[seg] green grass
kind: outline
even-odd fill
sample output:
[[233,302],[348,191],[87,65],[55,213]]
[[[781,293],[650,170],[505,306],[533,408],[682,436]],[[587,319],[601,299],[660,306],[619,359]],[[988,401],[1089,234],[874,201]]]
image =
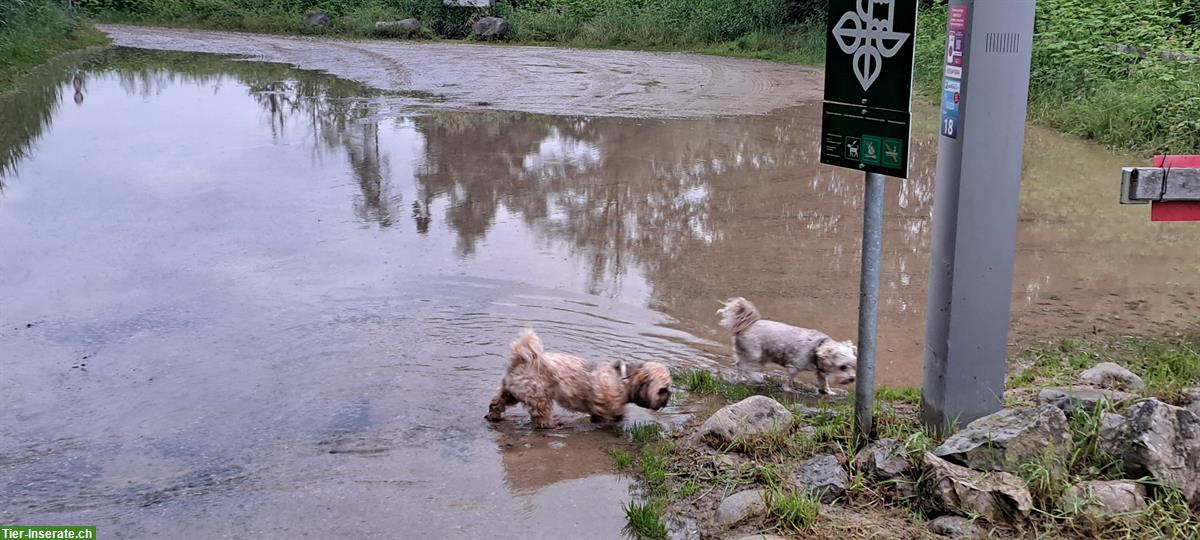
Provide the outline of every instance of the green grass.
[[921,401],[921,390],[919,387],[897,388],[880,387],[876,391],[876,400],[882,402],[895,402],[913,405],[920,405]]
[[645,443],[660,439],[662,438],[661,428],[658,424],[648,423],[630,425],[625,429],[626,433],[631,440],[636,443]]
[[1144,395],[1155,396],[1172,403],[1182,403],[1181,389],[1192,386],[1200,386],[1200,336],[1167,338],[1131,338],[1127,337],[1106,339],[1063,340],[1054,346],[1035,348],[1017,357],[1017,364],[1026,365],[1025,369],[1008,381],[1010,389],[1036,385],[1041,386],[1071,384],[1079,373],[1101,362],[1113,362],[1123,366],[1141,377],[1146,384]]
[[627,504],[623,504],[623,508],[627,521],[626,531],[637,538],[650,539],[662,539],[667,537],[668,531],[662,517],[662,506],[660,502],[654,501],[639,502],[632,501]]
[[692,371],[685,374],[683,378],[685,390],[695,393],[718,396],[733,401],[739,401],[759,393],[752,386],[725,381],[706,371]]
[[667,478],[667,470],[670,465],[668,460],[669,448],[665,445],[660,444],[643,447],[638,464],[641,477],[646,485],[648,493],[652,496],[660,496],[668,493]]
[[681,484],[676,490],[673,496],[676,499],[689,499],[696,496],[700,490],[700,486],[696,481],[689,479]]
[[11,90],[17,80],[35,67],[58,55],[68,51],[108,43],[105,36],[70,16],[50,0],[1,0],[5,5],[0,8],[0,94]]
[[820,517],[821,503],[817,496],[775,486],[771,486],[768,491],[766,499],[767,512],[775,521],[778,527],[787,532],[796,533],[810,532]]
[[607,451],[613,461],[616,468],[621,470],[629,468],[633,463],[633,455],[627,451],[619,448],[609,448]]

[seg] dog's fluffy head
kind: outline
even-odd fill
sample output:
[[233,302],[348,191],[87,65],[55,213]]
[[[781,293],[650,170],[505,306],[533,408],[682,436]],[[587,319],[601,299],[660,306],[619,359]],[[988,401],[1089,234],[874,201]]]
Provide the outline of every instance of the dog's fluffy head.
[[727,328],[735,335],[743,332],[755,323],[761,319],[761,317],[756,307],[747,300],[740,297],[737,297],[726,300],[723,304],[722,308],[715,313],[721,317],[721,326]]
[[672,379],[669,369],[663,365],[655,362],[628,364],[628,399],[639,406],[653,410],[659,410],[666,406],[670,398],[670,390]]
[[850,341],[837,341],[830,339],[821,344],[816,351],[818,368],[833,384],[842,385],[853,383],[856,378],[857,356],[857,347]]

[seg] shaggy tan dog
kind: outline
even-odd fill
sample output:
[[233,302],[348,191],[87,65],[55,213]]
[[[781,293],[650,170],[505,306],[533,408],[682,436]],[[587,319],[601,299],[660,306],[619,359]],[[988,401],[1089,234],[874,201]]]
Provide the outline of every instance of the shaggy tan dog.
[[623,419],[625,405],[631,402],[648,409],[659,410],[666,405],[670,397],[671,374],[664,365],[653,362],[618,361],[597,363],[561,353],[545,352],[538,336],[531,330],[526,330],[511,344],[508,366],[499,391],[492,401],[486,419],[495,422],[502,420],[505,409],[518,403],[525,404],[536,428],[554,428],[558,425],[551,412],[555,402],[566,409],[590,414],[593,422]]

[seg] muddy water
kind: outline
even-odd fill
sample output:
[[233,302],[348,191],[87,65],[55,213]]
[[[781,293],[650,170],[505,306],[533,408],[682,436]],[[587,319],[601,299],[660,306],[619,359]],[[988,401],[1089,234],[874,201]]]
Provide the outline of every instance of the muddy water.
[[152,49],[233,54],[264,61],[287,63],[303,69],[320,70],[381,89],[434,94],[439,99],[426,105],[450,108],[486,108],[551,114],[638,117],[697,117],[718,114],[759,114],[821,98],[821,71],[769,62],[675,53],[646,53],[610,50],[570,50],[542,47],[478,45],[386,40],[354,40],[292,37],[217,31],[100,25],[116,45]]
[[[604,449],[620,442],[616,431],[570,415],[562,432],[533,433],[519,408],[497,427],[481,420],[502,368],[500,353],[519,327],[536,326],[550,347],[591,357],[656,359],[680,368],[719,366],[727,354],[713,317],[716,298],[737,294],[753,298],[768,315],[851,339],[855,322],[861,178],[817,165],[817,107],[809,104],[762,116],[678,119],[548,116],[506,112],[428,110],[415,96],[387,94],[325,75],[204,55],[115,50],[45,71],[20,94],[0,103],[0,276],[0,393],[7,400],[0,433],[0,522],[97,523],[115,537],[291,532],[305,537],[351,531],[377,537],[616,537],[624,522],[618,502],[628,497],[626,481],[614,475]],[[1194,327],[1200,239],[1186,225],[1150,225],[1144,210],[1115,206],[1114,172],[1138,160],[1038,130],[1030,130],[1014,299],[1014,339],[1025,341],[1090,332],[1149,333]],[[881,380],[889,385],[918,383],[932,176],[932,115],[926,112],[917,135],[913,180],[889,182],[881,329]],[[690,410],[684,401],[657,415],[634,409],[630,421],[680,422]]]

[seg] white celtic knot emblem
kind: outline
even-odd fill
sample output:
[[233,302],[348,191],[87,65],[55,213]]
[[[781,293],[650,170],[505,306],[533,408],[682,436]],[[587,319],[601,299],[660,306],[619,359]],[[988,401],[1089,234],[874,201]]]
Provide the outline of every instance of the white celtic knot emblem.
[[[835,26],[832,32],[839,46],[844,53],[853,55],[854,72],[864,91],[869,89],[881,73],[883,59],[893,57],[912,35],[893,31],[896,0],[858,0],[856,11],[846,12]],[[874,16],[877,9],[886,6],[886,18],[878,19]]]

